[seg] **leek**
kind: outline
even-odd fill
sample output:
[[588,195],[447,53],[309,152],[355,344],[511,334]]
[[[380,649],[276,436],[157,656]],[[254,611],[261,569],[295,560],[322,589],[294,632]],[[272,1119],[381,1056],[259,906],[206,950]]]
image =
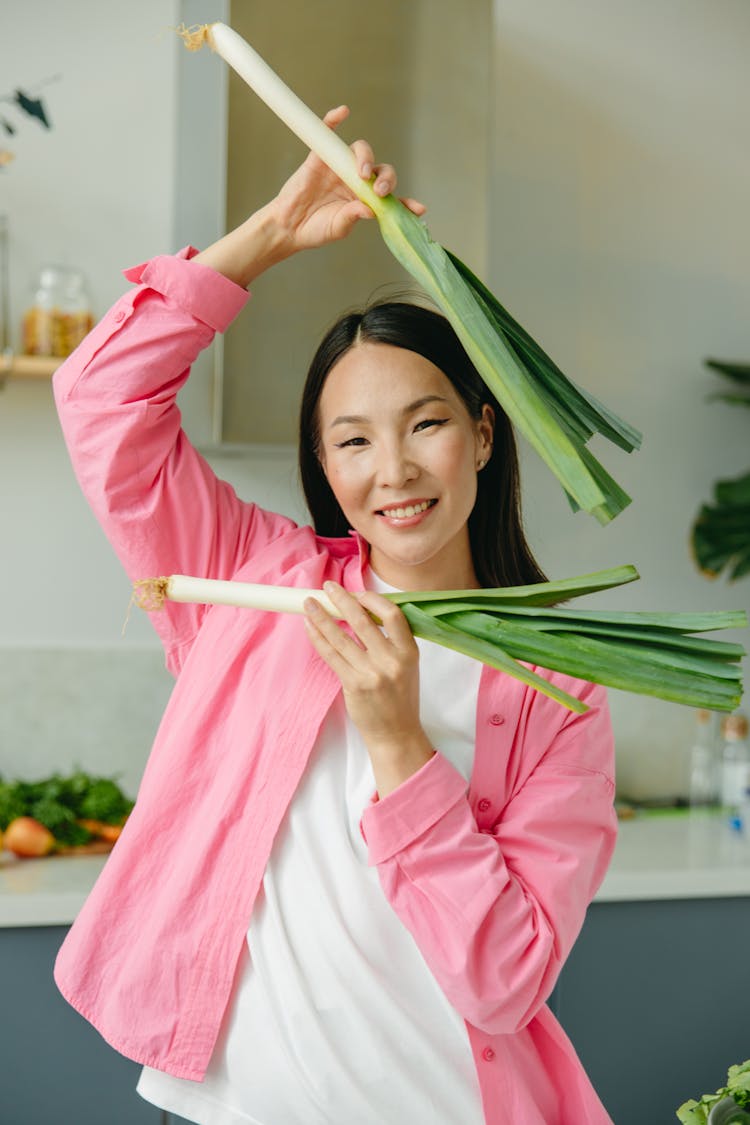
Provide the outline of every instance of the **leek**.
[[447,317],[485,383],[514,423],[561,482],[573,507],[585,509],[605,525],[631,501],[584,443],[597,431],[628,452],[639,446],[642,435],[569,380],[472,272],[460,260],[432,240],[425,224],[394,196],[379,197],[358,173],[354,157],[347,144],[322,122],[283,82],[243,38],[222,22],[193,29],[182,29],[183,40],[190,49],[197,49],[206,42],[216,51],[309,148],[319,156],[375,214],[385,243],[400,264],[412,275]]
[[[557,671],[587,681],[698,708],[732,712],[740,703],[741,687],[738,664],[744,653],[743,646],[691,635],[748,625],[745,612],[666,613],[608,612],[559,608],[559,602],[634,581],[639,573],[630,565],[573,578],[524,586],[471,590],[396,592],[385,596],[400,606],[414,635],[464,654],[508,674],[579,714],[587,710],[587,705],[526,665]],[[166,578],[140,580],[134,586],[134,602],[148,611],[160,610],[165,600],[303,613],[305,600],[313,595],[332,616],[338,611],[322,591],[172,575]]]

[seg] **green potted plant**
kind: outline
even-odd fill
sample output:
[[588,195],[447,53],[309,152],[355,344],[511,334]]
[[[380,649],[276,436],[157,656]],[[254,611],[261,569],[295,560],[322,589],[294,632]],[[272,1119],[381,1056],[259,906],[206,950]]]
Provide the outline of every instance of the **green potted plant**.
[[720,1088],[715,1093],[702,1095],[699,1100],[691,1099],[682,1104],[676,1111],[677,1118],[684,1125],[750,1125],[750,1059],[740,1064],[730,1066],[726,1086]]
[[[725,569],[731,582],[750,573],[750,470],[737,478],[717,481],[714,486],[713,502],[701,506],[692,528],[691,539],[695,560],[702,572],[710,577],[716,577]],[[732,404],[750,408],[750,364],[707,359],[706,365],[732,381],[732,389],[709,397]]]

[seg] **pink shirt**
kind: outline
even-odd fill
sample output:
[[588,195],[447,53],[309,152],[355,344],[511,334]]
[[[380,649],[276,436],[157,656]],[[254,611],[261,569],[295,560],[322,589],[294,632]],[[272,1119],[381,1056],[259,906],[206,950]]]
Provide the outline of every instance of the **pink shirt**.
[[[152,618],[177,681],[145,771],[134,812],[59,953],[54,976],[64,996],[123,1055],[181,1077],[201,1079],[211,1055],[275,834],[290,802],[340,682],[308,643],[301,617],[173,603]],[[466,1022],[488,1125],[515,1120],[527,1125],[602,1125],[610,1121],[561,1027],[545,1004],[610,860],[617,832],[613,804],[613,742],[604,689],[555,673],[543,673],[591,705],[579,716],[487,666],[483,669],[477,706],[475,763],[469,785],[440,752],[396,790],[363,810],[362,831],[385,894],[447,996]],[[362,589],[368,546],[356,537],[331,540],[239,499],[230,485],[220,481],[185,437],[174,399],[195,357],[241,308],[248,294],[220,275],[193,261],[190,249],[126,271],[138,285],[121,298],[58,371],[54,385],[62,425],[81,487],[132,579],[174,573],[312,587],[334,578],[350,590]]]

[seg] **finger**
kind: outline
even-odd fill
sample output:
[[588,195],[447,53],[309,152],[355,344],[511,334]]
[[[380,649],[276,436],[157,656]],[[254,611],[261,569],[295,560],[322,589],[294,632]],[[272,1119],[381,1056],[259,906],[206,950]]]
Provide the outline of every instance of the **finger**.
[[393,165],[387,164],[379,164],[374,166],[373,170],[376,178],[373,183],[373,189],[375,193],[382,197],[392,193],[395,189],[397,181],[397,175]]
[[[322,119],[325,125],[334,130],[349,116],[350,111],[348,106],[344,104],[330,109],[324,114]],[[315,167],[328,167],[322,159],[312,150],[309,152],[305,162],[308,166]]]
[[[339,612],[367,651],[376,658],[387,653],[390,648],[390,641],[361,602],[366,593],[356,598],[335,582],[325,582],[323,588]],[[376,604],[376,615],[380,621],[378,609],[382,612],[383,603],[387,612],[390,604],[384,599],[377,599]]]
[[365,204],[356,199],[343,206],[336,216],[333,231],[333,238],[345,238],[359,220],[366,219],[371,219],[375,217],[374,212]]
[[342,684],[351,673],[351,665],[343,658],[317,626],[316,621],[312,620],[310,616],[304,616],[304,623],[307,634],[313,646],[320,656],[338,677]]
[[373,150],[369,143],[363,139],[359,139],[352,143],[351,148],[356,160],[357,168],[359,175],[364,179],[369,180],[373,173],[375,167]]
[[417,216],[421,216],[426,213],[427,207],[419,201],[409,197],[401,197],[401,202],[411,211]]
[[359,603],[366,611],[380,620],[387,636],[396,648],[404,650],[410,650],[416,647],[416,642],[407,620],[399,606],[374,591],[366,591],[358,597]]
[[349,669],[362,667],[366,656],[364,648],[358,640],[345,631],[314,598],[307,598],[304,604],[306,619],[312,628],[312,635],[317,636],[327,652],[335,652],[337,656]]
[[345,105],[341,105],[327,111],[323,118],[324,123],[331,128],[334,129],[348,117],[350,112],[349,107]]

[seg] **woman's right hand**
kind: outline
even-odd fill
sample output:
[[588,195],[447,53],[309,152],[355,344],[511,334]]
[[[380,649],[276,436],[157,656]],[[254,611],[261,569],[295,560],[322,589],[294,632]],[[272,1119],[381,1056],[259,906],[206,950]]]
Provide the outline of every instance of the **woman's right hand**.
[[[315,153],[311,152],[303,164],[284,185],[270,206],[289,241],[290,253],[323,245],[346,237],[359,220],[373,219],[374,214]],[[351,146],[356,158],[358,171],[364,181],[370,181],[374,174],[373,191],[383,197],[394,192],[397,180],[395,169],[389,164],[377,164],[371,147],[365,140],[358,140]],[[329,111],[322,120],[333,130],[349,116],[349,108],[343,105]],[[419,216],[425,212],[425,206],[414,199],[403,199],[404,204]]]
[[[234,230],[197,255],[193,260],[209,266],[245,287],[265,270],[301,250],[317,247],[346,237],[359,221],[373,218],[374,214],[314,153],[310,153],[302,165],[285,183],[276,197]],[[393,192],[396,185],[396,172],[391,164],[377,164],[371,147],[365,140],[358,140],[351,146],[362,178],[369,181],[374,174],[373,188],[378,195],[385,196]],[[347,106],[340,106],[325,115],[324,122],[333,129],[346,119],[349,113]],[[403,203],[418,216],[427,210],[419,201],[405,198]]]

